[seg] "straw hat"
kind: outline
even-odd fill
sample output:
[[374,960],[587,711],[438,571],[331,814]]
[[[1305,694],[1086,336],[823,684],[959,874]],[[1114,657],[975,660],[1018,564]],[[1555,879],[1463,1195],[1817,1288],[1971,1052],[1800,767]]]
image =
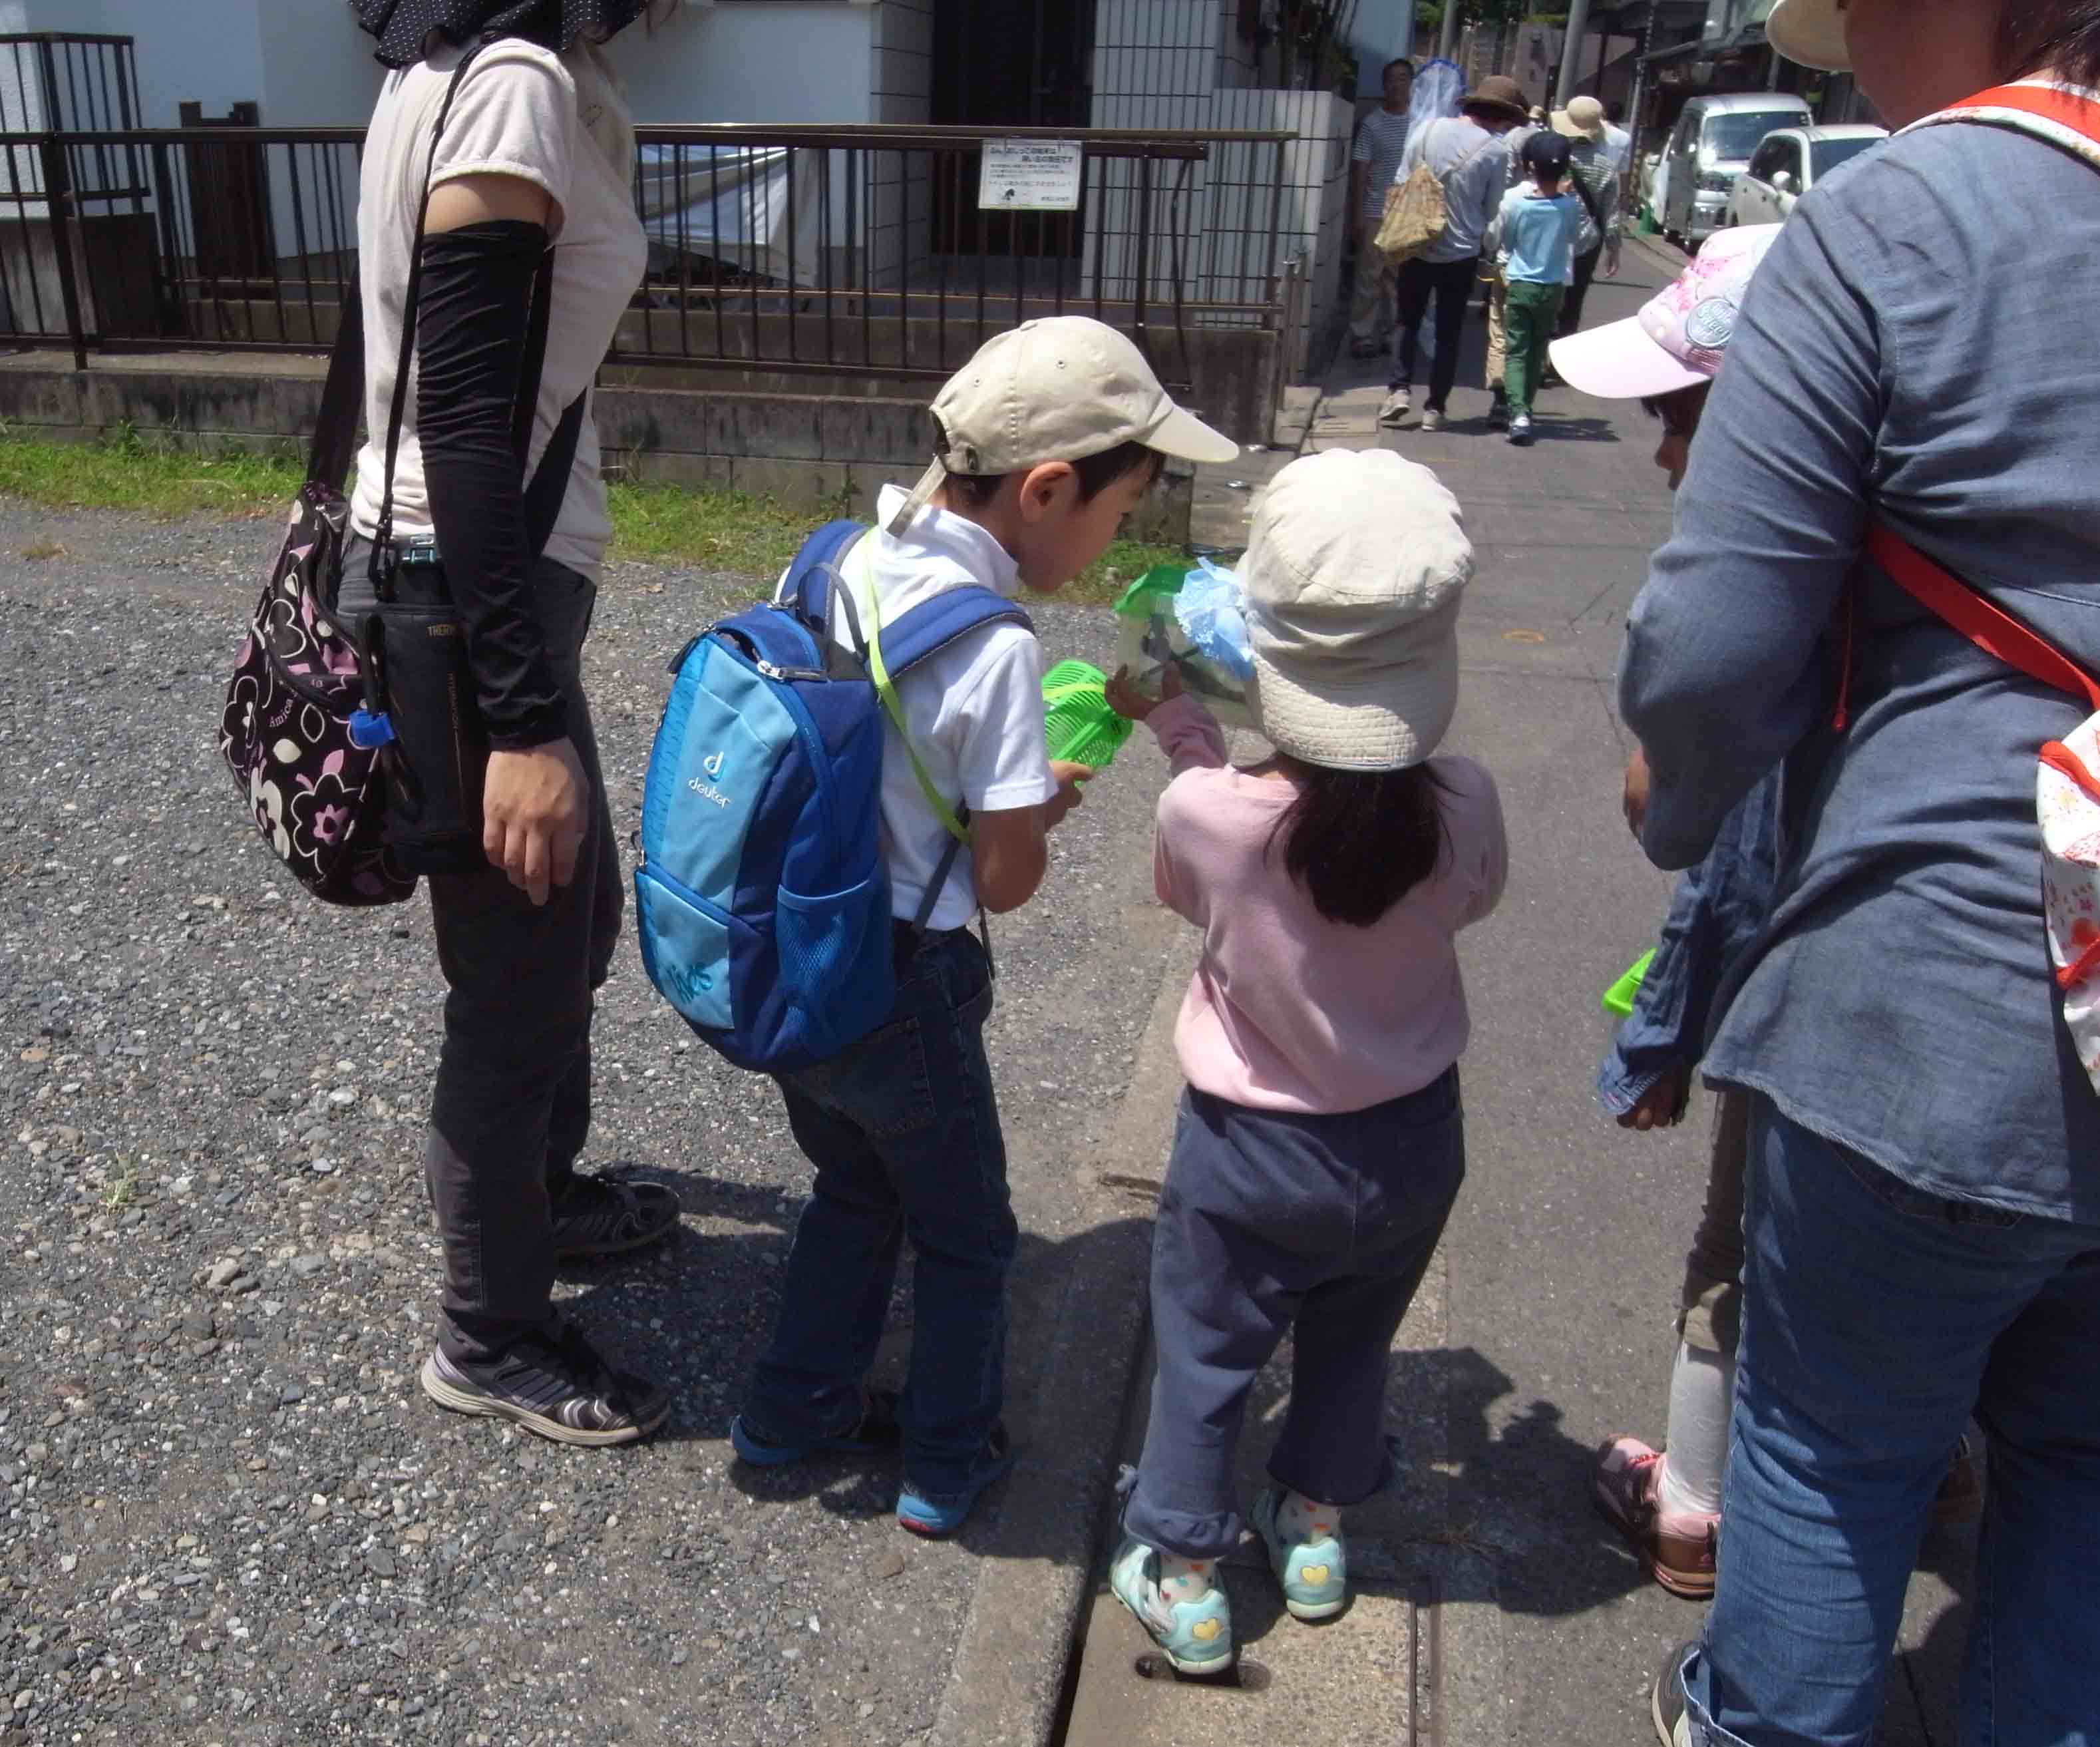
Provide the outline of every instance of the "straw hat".
[[1778,0],[1765,22],[1768,43],[1786,59],[1811,68],[1833,72],[1851,71],[1851,62],[1844,33],[1842,0]]
[[1502,75],[1492,75],[1482,79],[1474,90],[1466,95],[1460,102],[1462,112],[1485,108],[1521,125],[1529,117],[1521,88],[1514,79]]
[[1555,131],[1567,138],[1586,139],[1600,146],[1606,141],[1605,117],[1602,104],[1593,96],[1582,95],[1572,98],[1565,108],[1553,112],[1550,122]]

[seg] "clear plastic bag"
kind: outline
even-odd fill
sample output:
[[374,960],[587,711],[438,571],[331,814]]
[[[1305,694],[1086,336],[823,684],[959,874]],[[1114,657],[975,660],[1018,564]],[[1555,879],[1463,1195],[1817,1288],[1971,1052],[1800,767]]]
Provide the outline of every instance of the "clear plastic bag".
[[1247,645],[1242,597],[1234,573],[1205,562],[1202,565],[1171,564],[1155,567],[1140,576],[1115,606],[1119,624],[1118,657],[1145,696],[1159,697],[1165,669],[1171,664],[1179,671],[1185,690],[1197,697],[1223,726],[1255,729],[1258,725],[1247,697],[1253,664]]

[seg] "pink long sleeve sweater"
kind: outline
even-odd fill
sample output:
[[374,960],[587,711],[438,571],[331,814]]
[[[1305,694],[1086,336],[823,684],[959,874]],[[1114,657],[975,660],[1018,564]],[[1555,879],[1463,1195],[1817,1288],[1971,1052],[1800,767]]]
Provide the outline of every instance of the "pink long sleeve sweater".
[[1186,1080],[1197,1089],[1253,1108],[1319,1114],[1358,1110],[1426,1087],[1458,1060],[1470,1027],[1454,937],[1496,907],[1505,885],[1508,851],[1495,783],[1483,766],[1464,757],[1440,756],[1430,762],[1442,785],[1447,847],[1436,870],[1368,929],[1326,920],[1268,845],[1297,792],[1287,778],[1251,776],[1229,765],[1223,731],[1192,697],[1164,703],[1148,718],[1174,773],[1158,809],[1154,876],[1160,899],[1204,932],[1203,951],[1177,1021],[1176,1048]]

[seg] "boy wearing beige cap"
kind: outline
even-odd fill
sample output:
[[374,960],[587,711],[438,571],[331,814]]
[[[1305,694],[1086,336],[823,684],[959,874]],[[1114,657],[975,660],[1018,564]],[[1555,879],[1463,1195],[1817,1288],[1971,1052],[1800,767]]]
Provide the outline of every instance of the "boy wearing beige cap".
[[1504,824],[1493,779],[1472,760],[1438,754],[1457,702],[1457,613],[1473,561],[1454,499],[1427,470],[1388,451],[1330,451],[1292,462],[1257,505],[1242,575],[1255,665],[1251,699],[1274,757],[1234,767],[1216,722],[1188,695],[1149,704],[1118,674],[1110,700],[1157,735],[1174,774],[1158,808],[1155,857],[1158,895],[1204,936],[1175,1038],[1187,1086],[1154,1232],[1150,1299],[1158,1364],[1144,1450],[1132,1480],[1110,1588],[1182,1673],[1224,1674],[1234,1662],[1229,1608],[1214,1568],[1238,1542],[1234,1458],[1251,1385],[1286,1333],[1295,1333],[1290,1402],[1251,1517],[1293,1617],[1326,1619],[1348,1604],[1342,1510],[1370,1496],[1387,1478],[1383,1389],[1389,1345],[1443,1229],[1465,1169],[1457,1064],[1469,1029],[1454,937],[1499,902],[1507,867]]
[[[896,680],[901,718],[887,726],[880,798],[883,845],[892,891],[898,1001],[891,1019],[840,1055],[779,1079],[792,1127],[817,1174],[788,1260],[778,1326],[730,1436],[743,1460],[770,1467],[823,1451],[903,1445],[898,1523],[925,1536],[951,1534],[1010,1460],[1001,1423],[1004,1279],[1017,1242],[995,1092],[981,1032],[993,1002],[989,955],[968,925],[980,911],[1011,911],[1033,897],[1047,869],[1046,835],[1075,804],[1088,770],[1048,759],[1039,651],[1031,628],[1011,620],[979,625]],[[1215,463],[1233,457],[1237,446],[1175,404],[1129,339],[1087,317],[1034,320],[993,338],[944,386],[932,407],[938,455],[914,488],[885,487],[876,530],[851,549],[840,567],[861,627],[891,623],[945,591],[973,586],[1008,596],[1056,592],[1102,554],[1169,457]],[[906,1388],[896,1400],[866,1389],[904,1236],[915,1251],[916,1317]]]

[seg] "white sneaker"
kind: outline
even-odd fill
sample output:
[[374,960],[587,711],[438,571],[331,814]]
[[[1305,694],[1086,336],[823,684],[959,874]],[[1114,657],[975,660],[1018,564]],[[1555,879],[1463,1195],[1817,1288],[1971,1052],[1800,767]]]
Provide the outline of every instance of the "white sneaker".
[[1440,430],[1445,426],[1445,414],[1432,409],[1423,412],[1419,426],[1421,431],[1434,433]]
[[1411,410],[1411,398],[1406,389],[1395,389],[1390,392],[1380,407],[1377,421],[1383,426],[1396,426],[1405,420]]
[[1507,440],[1515,446],[1529,446],[1533,439],[1533,418],[1527,413],[1519,413],[1511,417]]

